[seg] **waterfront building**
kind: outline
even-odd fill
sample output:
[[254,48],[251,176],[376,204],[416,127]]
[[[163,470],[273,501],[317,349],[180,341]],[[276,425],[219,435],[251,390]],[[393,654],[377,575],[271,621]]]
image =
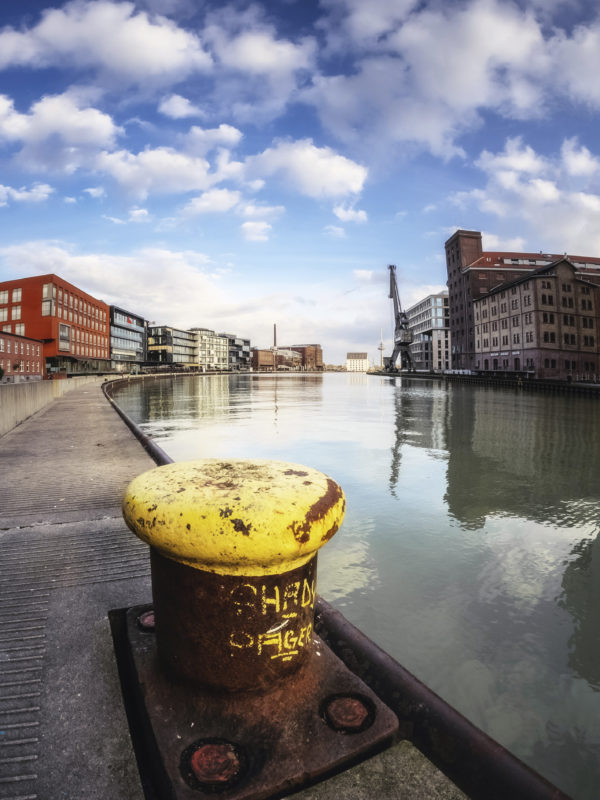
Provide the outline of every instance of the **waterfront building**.
[[0,282],[0,326],[3,332],[43,341],[43,356],[47,373],[69,375],[102,373],[110,371],[109,332],[109,306],[54,274],[48,274]]
[[144,318],[111,304],[110,309],[110,346],[111,368],[115,371],[121,372],[128,371],[137,371],[146,360],[147,340],[147,322]]
[[[451,349],[451,369],[475,369],[475,337],[474,302],[502,285],[519,279],[562,258],[563,254],[486,251],[482,250],[482,235],[479,231],[457,230],[445,243],[449,298]],[[585,256],[569,256],[568,259],[574,266],[579,277],[600,285],[600,258]]]
[[302,359],[301,365],[304,370],[316,371],[323,370],[323,358],[321,344],[301,344],[299,345],[290,345],[287,349],[292,350],[300,354]]
[[346,359],[346,370],[349,372],[367,372],[369,368],[369,362],[367,352],[348,352]]
[[45,362],[43,354],[43,343],[38,340],[7,332],[0,332],[0,383],[18,383],[22,382],[40,380],[46,377]]
[[252,369],[258,371],[274,371],[276,364],[276,369],[284,371],[299,370],[302,368],[302,355],[297,351],[287,348],[274,348],[266,349],[252,348]]
[[229,343],[227,335],[223,334],[217,334],[212,330],[204,328],[193,328],[189,331],[194,334],[195,340],[195,362],[202,370],[219,371],[226,371],[229,366]]
[[499,372],[523,372],[532,377],[557,379],[596,380],[599,364],[598,327],[600,323],[600,287],[583,277],[580,270],[567,258],[562,258],[522,277],[501,285],[473,302],[475,329],[475,370]]
[[148,362],[153,365],[171,365],[188,369],[197,366],[196,356],[197,350],[195,332],[182,330],[169,326],[150,326],[148,328],[148,341],[147,354]]
[[218,335],[228,340],[228,368],[232,371],[249,371],[251,367],[251,345],[250,340],[241,338],[233,334],[223,333]]
[[413,333],[413,341],[410,346],[413,367],[418,370],[433,371],[442,371],[450,368],[450,351],[449,306],[448,292],[444,291],[437,294],[431,294],[406,310],[409,330]]

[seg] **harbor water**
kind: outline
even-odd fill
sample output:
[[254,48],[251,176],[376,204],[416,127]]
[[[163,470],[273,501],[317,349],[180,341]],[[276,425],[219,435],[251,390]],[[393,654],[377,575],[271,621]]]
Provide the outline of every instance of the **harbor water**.
[[600,796],[600,417],[597,399],[570,395],[550,395],[434,381],[340,373],[319,375],[310,374],[191,376],[132,382],[115,391],[115,400],[175,461],[203,458],[273,458],[304,464],[328,473],[342,485],[347,497],[347,515],[341,530],[320,553],[318,591],[346,617],[464,715],[575,799],[591,800]]

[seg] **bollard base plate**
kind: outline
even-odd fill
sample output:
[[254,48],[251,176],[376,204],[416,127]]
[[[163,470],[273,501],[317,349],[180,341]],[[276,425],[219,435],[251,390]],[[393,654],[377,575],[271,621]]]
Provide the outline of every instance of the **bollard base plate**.
[[222,693],[172,682],[159,669],[153,632],[139,626],[138,618],[149,609],[148,605],[110,612],[118,665],[131,732],[146,800],[191,800],[201,798],[229,800],[264,800],[285,796],[351,766],[389,745],[398,727],[398,719],[359,678],[347,668],[317,636],[314,652],[303,668],[268,692]]

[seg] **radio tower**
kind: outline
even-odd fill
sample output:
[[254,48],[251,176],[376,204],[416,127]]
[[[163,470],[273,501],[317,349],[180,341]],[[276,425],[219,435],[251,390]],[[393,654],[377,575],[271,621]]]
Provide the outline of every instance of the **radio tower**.
[[383,342],[382,333],[382,329],[380,329],[380,343],[377,349],[380,351],[380,367],[383,368],[384,364],[384,360],[383,353],[385,346]]

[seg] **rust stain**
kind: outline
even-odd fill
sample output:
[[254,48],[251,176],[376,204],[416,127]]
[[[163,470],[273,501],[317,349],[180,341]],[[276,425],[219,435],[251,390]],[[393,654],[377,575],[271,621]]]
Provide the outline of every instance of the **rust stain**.
[[236,532],[241,532],[245,536],[249,536],[252,525],[251,523],[246,524],[240,519],[230,519],[231,522]]
[[139,524],[141,528],[144,528],[145,522],[144,518],[142,517],[141,517],[136,520],[138,524]]
[[[343,498],[343,492],[337,483],[330,478],[327,478],[327,491],[317,502],[313,504],[306,514],[304,522],[299,522],[295,521],[288,527],[292,532],[296,540],[301,544],[306,543],[310,537],[310,531],[314,523],[325,517],[328,512]],[[325,534],[323,541],[326,541],[333,536],[339,526],[335,525],[335,530],[331,529]],[[342,513],[345,508],[345,500],[343,500]]]
[[300,477],[304,477],[308,476],[308,473],[304,471],[299,471],[291,469],[286,470],[282,473],[287,476],[291,476],[292,475]]
[[227,507],[223,509],[219,509],[219,513],[221,518],[227,518],[231,516],[233,512],[232,508]]

